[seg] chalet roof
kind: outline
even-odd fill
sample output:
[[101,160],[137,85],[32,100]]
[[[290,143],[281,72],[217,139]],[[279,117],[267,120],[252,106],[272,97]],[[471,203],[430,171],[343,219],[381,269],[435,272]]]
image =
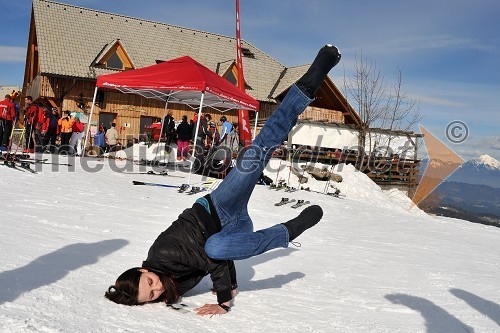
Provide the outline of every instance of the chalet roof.
[[[99,75],[114,72],[110,69],[92,67],[94,61],[117,40],[121,42],[136,68],[152,65],[158,60],[167,60],[188,55],[213,71],[219,68],[219,75],[235,58],[236,40],[232,37],[161,23],[44,0],[33,0],[33,12],[37,39],[41,74],[93,79]],[[242,47],[249,49],[254,58],[244,57],[243,62],[245,73],[245,80],[251,88],[247,93],[258,100],[275,102],[273,97],[290,86],[294,82],[300,67],[294,67],[289,69],[262,51],[246,41],[242,41]]]
[[304,65],[286,68],[278,82],[277,85],[272,94],[274,96],[278,96],[286,90],[302,76],[308,69],[310,65],[308,64]]

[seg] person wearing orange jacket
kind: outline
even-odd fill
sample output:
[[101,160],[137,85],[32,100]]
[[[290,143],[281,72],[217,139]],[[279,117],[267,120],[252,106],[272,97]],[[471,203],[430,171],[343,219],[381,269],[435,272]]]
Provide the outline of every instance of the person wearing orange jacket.
[[[58,124],[59,116],[57,108],[53,107],[51,111],[46,113],[44,121],[42,127],[42,133],[44,137],[43,143],[44,149],[48,149],[52,152],[55,152],[55,145],[57,137],[59,133],[59,128]],[[49,142],[51,146],[48,146]]]
[[30,152],[34,152],[34,140],[32,135],[35,129],[36,124],[38,115],[38,108],[33,102],[33,98],[30,96],[25,96],[25,108],[24,121],[26,129],[25,132],[26,148],[28,153]]
[[65,116],[60,119],[59,118],[58,124],[60,127],[61,137],[61,141],[60,152],[64,151],[67,152],[70,150],[69,147],[69,143],[73,132],[72,128],[74,120],[71,117],[71,112],[67,110],[65,111],[64,112]]
[[11,100],[11,96],[7,93],[4,100],[0,102],[0,143],[1,147],[0,150],[7,150],[7,146],[9,143],[10,137],[15,119],[16,119],[16,114],[15,103]]

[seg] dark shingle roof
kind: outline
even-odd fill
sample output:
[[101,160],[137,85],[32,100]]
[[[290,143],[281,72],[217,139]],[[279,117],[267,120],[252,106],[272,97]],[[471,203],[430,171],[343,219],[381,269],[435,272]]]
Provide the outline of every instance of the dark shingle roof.
[[[186,55],[190,56],[215,72],[218,63],[236,58],[236,42],[235,38],[172,25],[114,14],[45,0],[33,0],[34,15],[37,37],[41,72],[45,74],[83,78],[95,78],[101,74],[109,73],[109,70],[92,67],[92,63],[108,45],[119,39],[136,68],[152,65],[158,60],[167,60]],[[275,96],[288,87],[300,76],[301,67],[293,67],[289,73],[285,66],[248,42],[242,40],[242,46],[254,54],[255,58],[244,58],[245,81],[253,89],[247,92],[253,97],[262,101],[274,101],[269,95]],[[227,68],[227,64],[221,64],[220,68]],[[286,80],[277,82],[281,77]]]

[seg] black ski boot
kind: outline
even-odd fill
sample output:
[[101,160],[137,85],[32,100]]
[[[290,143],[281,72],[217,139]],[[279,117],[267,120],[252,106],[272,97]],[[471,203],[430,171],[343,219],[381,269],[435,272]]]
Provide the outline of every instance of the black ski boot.
[[317,205],[313,205],[306,208],[295,218],[283,224],[287,227],[289,234],[289,241],[291,242],[306,230],[312,227],[318,223],[321,219],[323,215],[323,212],[321,207]]
[[308,70],[296,83],[297,87],[307,96],[312,99],[330,70],[340,61],[341,55],[338,49],[334,45],[327,44],[319,51],[314,61]]

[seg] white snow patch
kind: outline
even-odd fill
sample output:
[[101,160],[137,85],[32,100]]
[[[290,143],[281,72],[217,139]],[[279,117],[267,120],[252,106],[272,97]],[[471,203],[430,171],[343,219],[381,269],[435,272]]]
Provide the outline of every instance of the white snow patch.
[[[500,295],[498,291],[500,229],[449,218],[427,216],[407,209],[408,200],[398,191],[382,191],[364,175],[347,166],[335,170],[343,176],[343,183],[334,184],[347,197],[335,198],[320,193],[301,191],[287,193],[257,186],[249,203],[249,210],[257,230],[294,217],[301,210],[274,206],[283,196],[308,200],[323,207],[325,214],[321,222],[298,238],[302,246],[274,250],[253,258],[237,262],[239,293],[230,314],[211,318],[179,313],[159,304],[131,307],[114,304],[103,297],[104,292],[124,269],[141,264],[155,238],[202,194],[191,196],[178,194],[175,189],[131,185],[132,180],[177,184],[185,182],[187,178],[124,174],[116,171],[141,168],[128,161],[75,158],[75,167],[44,165],[39,174],[24,173],[0,165],[0,209],[2,213],[0,240],[0,332],[354,332],[497,332],[500,324]],[[207,277],[196,288],[185,295],[183,301],[193,307],[216,301],[210,291],[211,283]],[[271,178],[283,178],[292,186],[298,186],[298,180],[285,167],[277,174],[278,167],[286,163],[274,159],[266,172]],[[327,184],[310,178],[308,185],[313,191],[324,192]],[[171,175],[188,176],[181,171],[171,171]],[[199,181],[202,177],[194,175],[192,181]],[[61,157],[58,162],[69,162]]]

